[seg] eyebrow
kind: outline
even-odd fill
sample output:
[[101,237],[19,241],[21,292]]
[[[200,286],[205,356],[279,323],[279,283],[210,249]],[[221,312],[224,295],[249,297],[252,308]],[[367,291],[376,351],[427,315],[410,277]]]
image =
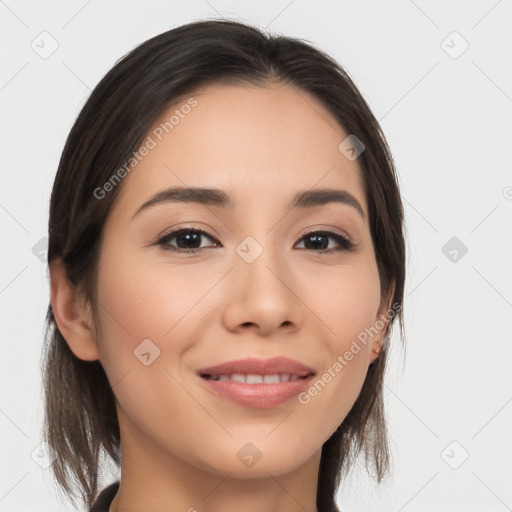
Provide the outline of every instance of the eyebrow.
[[[156,194],[138,208],[132,218],[139,214],[142,211],[150,207],[158,204],[174,202],[181,202],[194,203],[207,206],[212,206],[224,208],[233,208],[236,202],[231,195],[220,189],[208,188],[182,187],[171,187]],[[366,219],[365,213],[361,205],[354,196],[347,191],[339,189],[324,188],[305,191],[301,191],[295,194],[295,195],[287,206],[288,209],[301,208],[310,208],[334,202],[348,205],[356,209],[362,218]]]

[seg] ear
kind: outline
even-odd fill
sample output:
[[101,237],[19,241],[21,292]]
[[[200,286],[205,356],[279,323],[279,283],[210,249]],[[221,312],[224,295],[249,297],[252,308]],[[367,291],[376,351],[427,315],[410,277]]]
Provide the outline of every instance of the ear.
[[382,301],[378,311],[374,323],[374,327],[379,330],[372,339],[372,350],[370,356],[369,364],[374,363],[382,350],[383,339],[387,331],[390,322],[395,314],[391,308],[393,296],[394,296],[395,284],[393,283],[388,294],[386,299]]
[[59,258],[51,262],[50,269],[51,297],[50,301],[57,326],[73,353],[82,360],[92,361],[100,359],[99,349],[92,328],[92,318],[85,304],[83,298],[69,280],[61,259]]

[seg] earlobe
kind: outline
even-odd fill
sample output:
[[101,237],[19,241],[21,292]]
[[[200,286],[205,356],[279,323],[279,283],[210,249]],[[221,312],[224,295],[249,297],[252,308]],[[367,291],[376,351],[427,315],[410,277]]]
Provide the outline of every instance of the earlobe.
[[98,346],[94,336],[91,324],[91,319],[77,289],[70,282],[61,260],[57,259],[52,262],[50,267],[51,303],[54,316],[59,330],[65,339],[71,350],[77,357],[83,360],[92,361],[100,359]]
[[370,358],[370,364],[374,363],[379,356],[379,355],[381,351],[381,347],[379,343],[381,342],[375,340]]
[[382,302],[376,317],[374,325],[380,331],[375,336],[372,342],[372,349],[369,364],[372,364],[379,356],[382,351],[383,342],[390,322],[392,317],[391,308],[391,302],[394,295],[394,284],[388,294],[387,300]]
[[375,335],[372,341],[372,350],[370,356],[369,364],[372,364],[379,356],[382,351],[382,347],[383,341],[389,322],[385,322],[382,318],[382,320],[377,319],[376,323],[376,327],[379,328],[379,333]]

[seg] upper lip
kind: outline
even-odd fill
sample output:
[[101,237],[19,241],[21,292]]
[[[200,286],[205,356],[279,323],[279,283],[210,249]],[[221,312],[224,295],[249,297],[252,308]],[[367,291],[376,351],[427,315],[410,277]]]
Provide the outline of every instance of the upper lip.
[[292,359],[284,357],[276,357],[269,359],[248,358],[229,361],[213,366],[201,368],[196,372],[200,375],[206,374],[211,376],[240,374],[271,375],[276,374],[286,374],[295,375],[302,377],[316,373],[311,367]]

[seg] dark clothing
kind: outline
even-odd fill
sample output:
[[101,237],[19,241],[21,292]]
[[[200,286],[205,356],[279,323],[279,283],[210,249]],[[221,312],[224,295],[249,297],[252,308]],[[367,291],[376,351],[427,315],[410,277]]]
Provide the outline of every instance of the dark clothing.
[[89,512],[108,512],[110,506],[118,490],[120,482],[118,481],[107,487],[99,494],[91,508],[90,507]]

